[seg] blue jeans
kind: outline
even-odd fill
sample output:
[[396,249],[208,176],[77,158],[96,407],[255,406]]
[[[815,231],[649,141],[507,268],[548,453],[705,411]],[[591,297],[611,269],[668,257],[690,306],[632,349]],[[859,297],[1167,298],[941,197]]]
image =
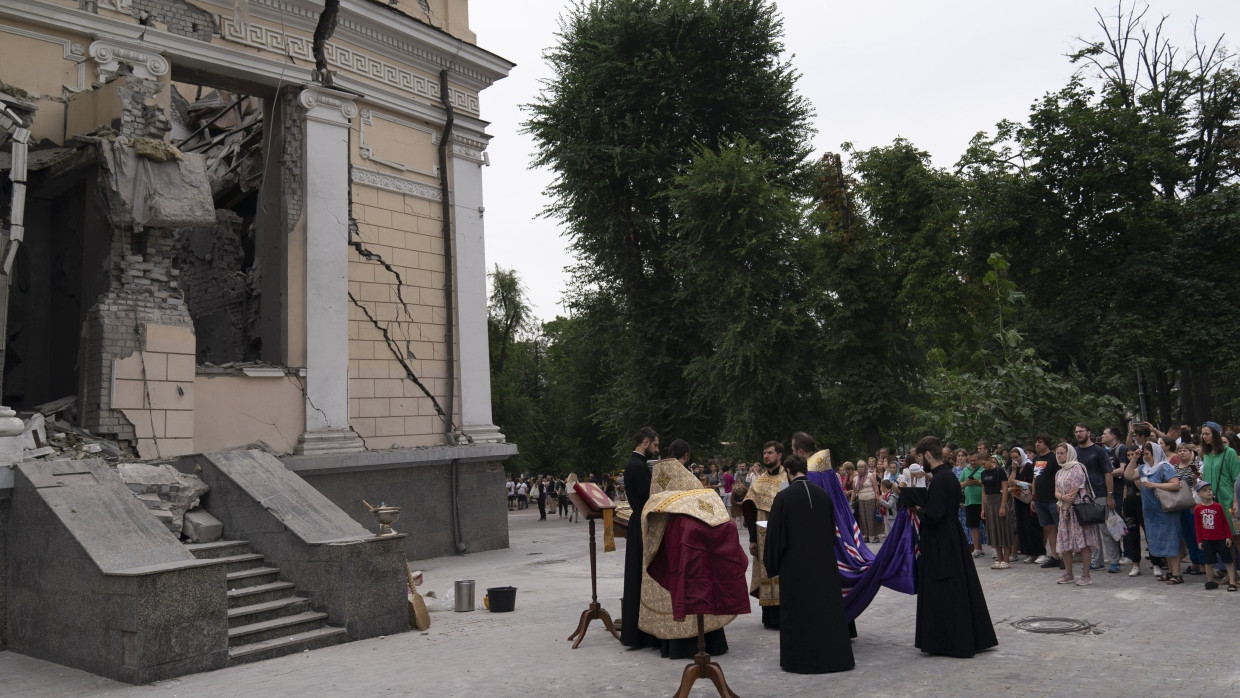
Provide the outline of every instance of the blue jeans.
[[1197,543],[1196,539],[1193,510],[1190,509],[1179,512],[1180,516],[1181,536],[1188,551],[1190,561],[1195,565],[1202,565],[1204,558],[1201,550]]

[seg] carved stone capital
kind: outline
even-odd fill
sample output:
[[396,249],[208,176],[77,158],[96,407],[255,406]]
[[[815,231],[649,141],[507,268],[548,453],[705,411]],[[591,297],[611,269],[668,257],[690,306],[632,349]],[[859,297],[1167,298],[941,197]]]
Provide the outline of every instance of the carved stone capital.
[[156,81],[162,76],[168,74],[170,67],[168,62],[159,51],[154,51],[147,45],[127,42],[111,38],[94,40],[89,47],[90,58],[97,63],[98,82],[101,84],[115,77],[122,64],[130,66],[134,76],[148,80]]
[[299,94],[299,102],[307,110],[306,119],[346,126],[359,112],[351,94],[318,86],[307,86]]

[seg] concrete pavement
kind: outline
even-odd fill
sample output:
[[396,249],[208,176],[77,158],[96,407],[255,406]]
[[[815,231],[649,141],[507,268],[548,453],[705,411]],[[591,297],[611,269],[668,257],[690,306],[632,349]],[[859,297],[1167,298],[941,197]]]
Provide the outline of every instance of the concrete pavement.
[[[669,696],[677,688],[685,661],[662,660],[654,650],[627,651],[595,622],[577,651],[566,640],[590,598],[586,526],[554,517],[538,522],[536,509],[510,513],[510,549],[415,562],[426,575],[421,591],[447,592],[457,579],[476,579],[478,610],[471,613],[433,612],[431,630],[367,640],[145,686],[131,686],[9,652],[0,652],[0,696],[46,697],[93,696],[125,697],[334,696],[504,697],[509,696]],[[1148,570],[1137,579],[1098,571],[1092,587],[1056,586],[1058,572],[1020,563],[1005,571],[989,570],[990,555],[977,561],[1000,646],[971,660],[925,657],[912,647],[915,598],[884,589],[857,622],[860,637],[853,644],[858,668],[845,674],[810,676],[787,675],[778,668],[778,633],[761,629],[757,605],[726,628],[731,651],[718,659],[732,688],[741,696],[953,696],[974,693],[1026,695],[1229,695],[1240,680],[1236,633],[1240,619],[1240,593],[1202,590],[1202,577],[1187,577],[1184,585],[1172,587],[1153,581]],[[599,531],[599,596],[605,608],[619,616],[625,541],[618,539],[616,552],[604,554]],[[1071,617],[1097,624],[1093,632],[1051,635],[1016,630],[1010,623],[1031,616]],[[487,586],[518,586],[515,612],[497,615],[482,609],[482,596]],[[708,683],[698,682],[693,697],[716,696]]]

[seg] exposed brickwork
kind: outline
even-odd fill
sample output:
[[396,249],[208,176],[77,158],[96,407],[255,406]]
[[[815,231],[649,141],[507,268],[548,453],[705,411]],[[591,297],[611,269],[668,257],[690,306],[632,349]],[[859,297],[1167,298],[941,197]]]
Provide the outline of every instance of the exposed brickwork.
[[118,88],[118,93],[121,98],[122,110],[120,117],[120,133],[132,137],[146,137],[161,139],[170,129],[170,122],[164,110],[155,100],[155,96],[162,89],[163,85],[155,81],[143,79],[132,75],[127,75],[122,78],[125,86]]
[[305,111],[298,99],[298,90],[286,89],[279,95],[282,102],[280,112],[282,116],[281,132],[284,136],[281,151],[281,181],[287,226],[286,233],[291,232],[297,221],[301,218],[304,206],[304,177],[302,169],[304,162],[304,121]]
[[242,239],[247,232],[244,219],[231,211],[222,209],[217,211],[217,225],[210,227],[178,230],[174,266],[180,273],[179,282],[200,340],[198,344],[198,358],[200,362],[217,364],[235,361],[253,361],[259,358],[261,342],[256,339],[259,307],[258,270],[255,264],[247,264]]
[[88,311],[83,333],[81,358],[84,387],[84,427],[99,435],[136,445],[138,436],[133,424],[114,405],[113,362],[145,349],[147,325],[174,326],[192,328],[192,322],[177,280],[178,272],[172,268],[173,236],[171,230],[147,229],[139,233],[125,229],[114,230],[111,251],[110,287]]
[[183,0],[133,0],[131,11],[133,16],[143,24],[149,25],[153,22],[165,25],[170,33],[193,38],[203,41],[210,42],[213,35],[218,34],[214,15]]

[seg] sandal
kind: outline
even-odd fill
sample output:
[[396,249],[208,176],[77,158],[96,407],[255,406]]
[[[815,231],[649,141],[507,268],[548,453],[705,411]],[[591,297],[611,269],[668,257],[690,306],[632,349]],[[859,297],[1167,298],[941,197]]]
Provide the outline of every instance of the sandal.
[[1236,584],[1228,584],[1227,589],[1228,592],[1235,592],[1239,589],[1238,588]]
[[1175,575],[1173,576],[1169,576],[1165,583],[1168,585],[1175,585],[1182,584],[1184,580],[1183,579],[1182,575]]

